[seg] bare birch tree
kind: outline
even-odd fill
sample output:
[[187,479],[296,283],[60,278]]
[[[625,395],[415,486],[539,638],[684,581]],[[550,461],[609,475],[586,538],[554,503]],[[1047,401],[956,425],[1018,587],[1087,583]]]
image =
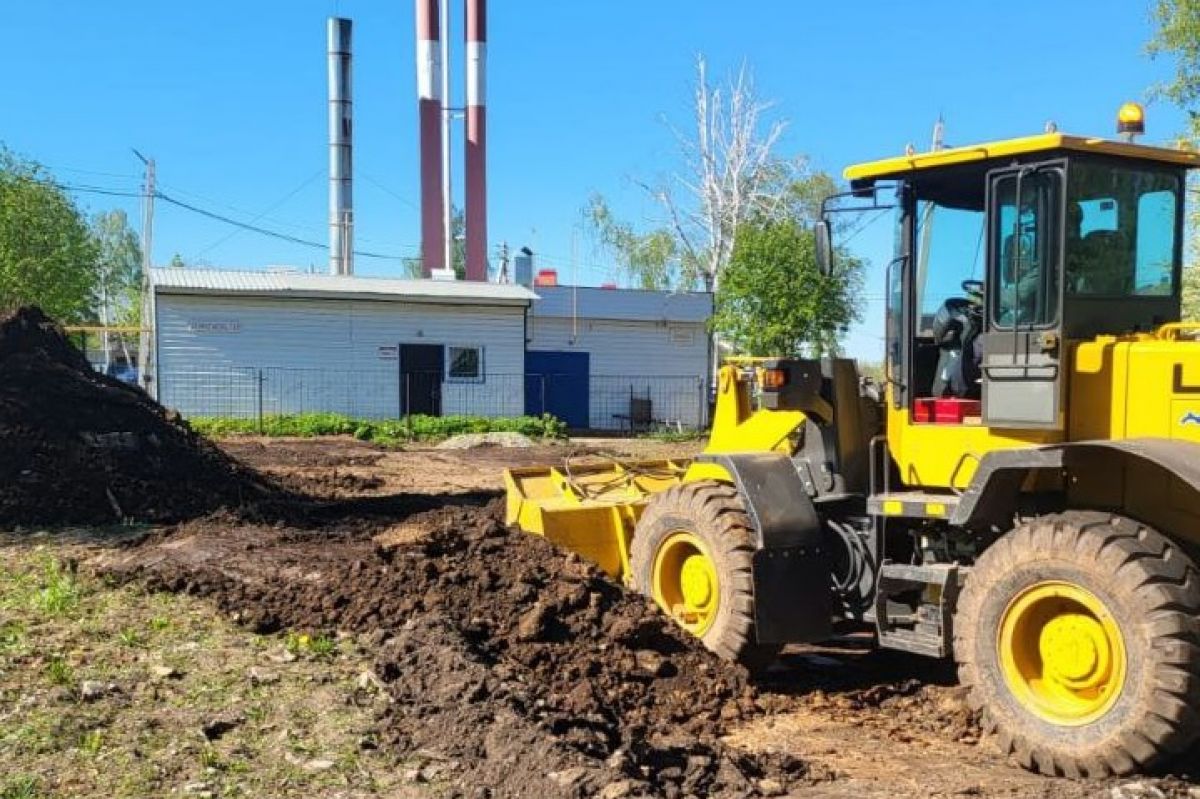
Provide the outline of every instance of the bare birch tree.
[[672,128],[683,159],[681,168],[660,185],[641,184],[667,212],[669,225],[678,243],[684,282],[699,279],[709,292],[718,289],[721,272],[729,262],[735,244],[738,227],[754,216],[774,216],[784,203],[784,196],[800,164],[774,158],[773,151],[787,124],[783,120],[767,118],[775,103],[758,98],[751,71],[744,63],[737,72],[718,85],[711,84],[705,58],[698,55],[692,102],[693,130]]
[[744,65],[720,83],[711,82],[706,61],[702,55],[696,58],[696,74],[691,101],[692,124],[685,128],[667,123],[679,147],[680,163],[677,170],[656,181],[633,179],[664,211],[663,226],[645,233],[636,233],[631,225],[615,220],[603,197],[594,195],[585,211],[603,246],[613,252],[640,285],[658,287],[669,281],[686,290],[700,282],[707,291],[715,291],[733,250],[738,227],[753,217],[775,218],[792,211],[792,185],[804,172],[804,159],[778,159],[773,152],[787,124],[770,116],[775,103],[758,98],[750,68]]

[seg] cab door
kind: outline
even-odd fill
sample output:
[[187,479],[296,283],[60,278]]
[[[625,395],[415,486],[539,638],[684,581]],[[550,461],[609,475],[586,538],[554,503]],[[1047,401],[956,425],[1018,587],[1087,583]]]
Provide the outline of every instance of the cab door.
[[1021,429],[1063,429],[1062,401],[1064,377],[1061,314],[1065,161],[1051,161],[991,171],[988,177],[988,235],[987,328],[983,340],[983,421],[988,426]]

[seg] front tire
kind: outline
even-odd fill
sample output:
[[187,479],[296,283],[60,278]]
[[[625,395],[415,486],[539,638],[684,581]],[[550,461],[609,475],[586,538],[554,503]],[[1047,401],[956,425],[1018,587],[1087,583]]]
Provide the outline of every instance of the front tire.
[[632,541],[630,559],[634,587],[654,600],[672,619],[723,658],[757,669],[773,660],[780,647],[758,644],[755,639],[752,558],[755,549],[751,524],[735,487],[713,481],[701,481],[675,486],[653,497],[638,523]]
[[970,704],[983,713],[985,729],[996,734],[1002,748],[1025,767],[1048,775],[1103,777],[1152,768],[1185,750],[1200,734],[1200,572],[1184,552],[1158,532],[1129,519],[1107,513],[1071,512],[1026,522],[997,541],[978,560],[965,584],[955,621],[955,653],[961,682],[969,689]]

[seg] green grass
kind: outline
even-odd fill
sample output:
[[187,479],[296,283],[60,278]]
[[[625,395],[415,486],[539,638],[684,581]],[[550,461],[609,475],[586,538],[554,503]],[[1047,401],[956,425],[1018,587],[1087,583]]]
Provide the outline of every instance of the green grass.
[[138,648],[143,646],[145,642],[137,631],[131,628],[127,628],[120,631],[118,635],[119,642],[124,646],[131,648]]
[[551,415],[495,418],[459,415],[437,417],[417,415],[397,420],[367,420],[329,413],[309,413],[303,414],[268,415],[263,418],[261,430],[257,419],[234,419],[196,416],[188,421],[194,429],[210,438],[243,435],[260,435],[283,437],[307,437],[349,435],[361,440],[393,445],[410,441],[438,440],[465,433],[516,432],[535,438],[553,439],[565,437],[565,424]]
[[56,685],[64,686],[73,684],[75,678],[74,671],[70,664],[60,656],[52,656],[46,666],[46,675],[51,682]]
[[7,778],[0,786],[0,799],[39,799],[44,796],[39,789],[37,777],[23,775]]
[[97,729],[85,732],[81,737],[80,744],[80,749],[86,753],[92,755],[98,754],[103,745],[103,733]]
[[14,620],[10,620],[0,623],[0,653],[17,649],[21,647],[25,640],[26,633],[24,623]]
[[318,658],[329,658],[336,654],[338,649],[336,641],[331,637],[324,635],[313,635],[292,632],[287,634],[285,646],[288,651],[297,655],[308,655]]
[[67,614],[78,605],[80,597],[80,589],[74,574],[70,571],[64,569],[60,561],[54,558],[47,558],[43,564],[41,586],[33,596],[33,604],[35,609],[49,616],[59,616]]
[[655,430],[644,434],[639,437],[666,443],[681,443],[701,440],[708,435],[707,431],[699,430],[674,430],[665,429]]
[[151,629],[156,632],[161,632],[165,631],[171,627],[171,622],[168,618],[159,616],[151,619],[150,624]]
[[[356,687],[362,672],[372,669],[374,657],[351,642],[312,630],[300,656],[275,662],[273,657],[284,642],[284,635],[256,636],[221,617],[207,602],[181,595],[148,593],[141,586],[111,587],[83,565],[77,571],[69,565],[89,556],[72,542],[31,547],[25,542],[0,547],[0,795],[0,799],[57,799],[68,796],[164,796],[180,793],[178,786],[203,781],[217,797],[326,795],[335,788],[356,796],[393,796],[402,781],[386,748],[359,752],[360,739],[386,701],[386,695],[361,696]],[[216,741],[207,742],[197,733],[208,721],[227,712],[247,719]],[[83,679],[149,689],[107,693],[82,701]],[[328,771],[310,773],[287,759],[298,746],[306,759],[329,759],[337,765]],[[147,682],[147,670],[159,662],[177,669],[173,678]],[[250,686],[248,672],[254,668],[273,678]]]

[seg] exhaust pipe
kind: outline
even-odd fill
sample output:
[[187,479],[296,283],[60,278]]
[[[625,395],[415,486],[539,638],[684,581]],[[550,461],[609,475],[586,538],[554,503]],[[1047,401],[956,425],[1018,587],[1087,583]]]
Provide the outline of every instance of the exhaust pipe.
[[352,131],[351,54],[351,37],[352,23],[350,19],[331,17],[328,21],[327,31],[329,115],[329,175],[330,273],[334,275],[353,275]]

